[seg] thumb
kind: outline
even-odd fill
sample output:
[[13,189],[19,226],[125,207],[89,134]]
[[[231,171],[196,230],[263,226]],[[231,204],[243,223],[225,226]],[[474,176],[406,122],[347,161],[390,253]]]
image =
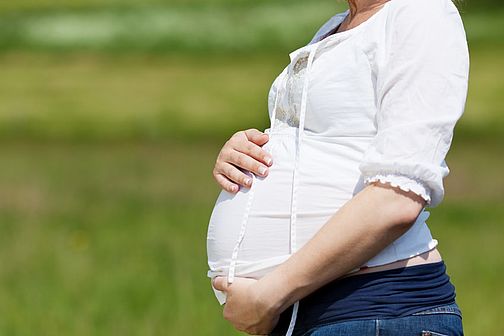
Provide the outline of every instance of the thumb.
[[226,279],[226,277],[221,276],[217,276],[219,277],[215,277],[212,281],[212,284],[215,289],[225,292],[227,292],[228,286]]

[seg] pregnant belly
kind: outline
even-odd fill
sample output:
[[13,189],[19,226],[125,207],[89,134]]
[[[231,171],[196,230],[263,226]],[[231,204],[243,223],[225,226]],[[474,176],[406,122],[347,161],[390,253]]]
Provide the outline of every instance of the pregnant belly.
[[[220,192],[210,217],[207,238],[207,250],[209,270],[208,276],[227,275],[232,255],[246,220],[246,226],[236,260],[236,276],[259,278],[287,259],[290,255],[291,199],[294,163],[296,151],[295,128],[278,133],[270,134],[270,140],[262,148],[272,154],[273,162],[267,177],[254,177],[251,189],[243,188],[235,195],[224,190]],[[362,188],[362,184],[357,166],[365,146],[358,150],[354,143],[352,147],[336,143],[328,143],[318,139],[304,138],[301,152],[297,193],[298,200],[297,204],[296,243],[298,248],[304,245],[327,221],[340,207]]]

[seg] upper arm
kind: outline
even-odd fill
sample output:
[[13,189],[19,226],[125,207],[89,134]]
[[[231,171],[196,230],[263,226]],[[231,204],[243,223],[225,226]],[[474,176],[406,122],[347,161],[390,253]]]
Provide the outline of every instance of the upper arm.
[[376,84],[377,118],[377,134],[367,150],[359,167],[367,184],[377,181],[394,184],[403,190],[408,190],[422,197],[430,207],[436,207],[444,197],[443,179],[449,172],[445,158],[452,142],[454,127],[464,111],[468,80],[469,58],[465,33],[458,11],[450,0],[402,0],[391,15],[386,38],[386,53],[379,65]]

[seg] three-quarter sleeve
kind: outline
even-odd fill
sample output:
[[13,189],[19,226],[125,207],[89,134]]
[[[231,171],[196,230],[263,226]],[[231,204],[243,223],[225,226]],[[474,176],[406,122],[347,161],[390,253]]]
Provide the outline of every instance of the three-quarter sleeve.
[[383,56],[377,55],[376,92],[377,113],[376,117],[377,133],[371,144],[366,150],[359,168],[366,184],[376,181],[387,182],[404,190],[414,192],[426,200],[427,207],[436,207],[444,197],[443,179],[450,173],[445,158],[452,142],[455,124],[463,114],[467,92],[469,68],[469,56],[464,28],[458,11],[450,0],[401,0],[389,15]]

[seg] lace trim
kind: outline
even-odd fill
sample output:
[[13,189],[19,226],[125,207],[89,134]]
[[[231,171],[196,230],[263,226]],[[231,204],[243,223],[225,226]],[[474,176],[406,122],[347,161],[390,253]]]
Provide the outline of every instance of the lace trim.
[[306,74],[306,69],[308,60],[309,52],[304,51],[293,61],[287,71],[287,74],[285,79],[285,89],[280,88],[277,94],[281,95],[277,108],[276,117],[276,128],[280,129],[290,127],[299,127],[300,108],[304,82],[304,77]]
[[402,190],[407,192],[411,191],[423,198],[427,202],[426,206],[431,205],[431,198],[429,189],[425,185],[422,181],[413,178],[405,175],[393,174],[376,174],[376,175],[365,178],[364,183],[367,184],[374,182],[379,181],[383,183],[390,183],[390,185],[394,187],[398,187]]

